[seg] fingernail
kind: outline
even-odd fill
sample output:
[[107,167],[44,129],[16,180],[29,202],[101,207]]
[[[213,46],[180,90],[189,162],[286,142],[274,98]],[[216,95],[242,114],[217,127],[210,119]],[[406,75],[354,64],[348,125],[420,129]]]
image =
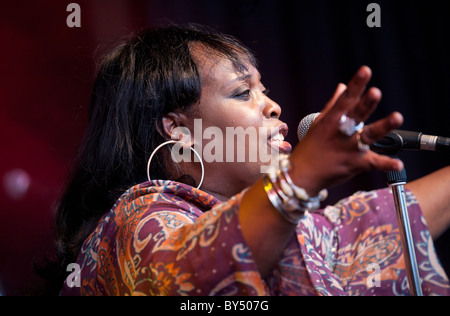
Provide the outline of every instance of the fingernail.
[[369,91],[368,97],[366,99],[364,104],[369,107],[371,107],[377,103],[380,102],[382,95],[381,91],[377,88],[371,88]]
[[335,92],[336,95],[338,96],[342,94],[347,88],[347,85],[343,84],[344,83],[339,83]]
[[371,70],[370,68],[366,66],[362,66],[359,70],[357,74],[357,77],[360,79],[365,79],[371,76]]
[[392,116],[391,123],[393,125],[402,125],[404,121],[404,118],[402,114],[398,112],[394,112]]

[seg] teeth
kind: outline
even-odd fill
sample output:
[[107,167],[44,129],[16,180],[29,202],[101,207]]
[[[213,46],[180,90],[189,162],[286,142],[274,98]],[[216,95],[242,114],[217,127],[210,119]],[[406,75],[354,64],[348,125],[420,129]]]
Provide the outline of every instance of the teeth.
[[283,142],[284,140],[284,136],[280,133],[276,134],[276,135],[272,137],[272,141],[278,141]]

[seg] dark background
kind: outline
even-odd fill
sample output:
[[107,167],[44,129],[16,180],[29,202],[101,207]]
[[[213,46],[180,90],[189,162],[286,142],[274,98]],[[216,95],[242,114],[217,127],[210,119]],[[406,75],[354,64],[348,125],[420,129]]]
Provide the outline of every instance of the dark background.
[[[97,0],[72,1],[81,6],[81,28],[69,28],[66,24],[68,0],[24,1],[19,0],[0,3],[0,130],[1,140],[0,173],[0,295],[29,295],[37,280],[33,272],[33,261],[42,259],[51,249],[51,226],[56,202],[69,171],[72,158],[85,128],[91,88],[98,59],[121,38],[134,31],[169,21],[179,23],[195,22],[205,24],[238,37],[254,51],[259,60],[264,84],[271,90],[271,95],[283,108],[282,118],[291,126],[289,141],[296,143],[295,130],[300,119],[309,113],[320,111],[340,81],[346,83],[359,66],[365,64],[371,67],[374,74],[372,83],[383,91],[383,99],[372,120],[398,110],[406,117],[403,128],[437,135],[450,136],[450,78],[450,24],[445,1],[346,1],[202,0],[155,0],[151,1]],[[449,164],[450,154],[422,152],[409,152],[402,155],[410,181]],[[331,190],[328,203],[332,203],[358,190],[368,190],[385,186],[382,172],[371,172],[359,176],[347,184]],[[367,4],[375,2],[381,6],[381,28],[369,28],[366,24]],[[446,272],[450,272],[449,231],[435,243]]]

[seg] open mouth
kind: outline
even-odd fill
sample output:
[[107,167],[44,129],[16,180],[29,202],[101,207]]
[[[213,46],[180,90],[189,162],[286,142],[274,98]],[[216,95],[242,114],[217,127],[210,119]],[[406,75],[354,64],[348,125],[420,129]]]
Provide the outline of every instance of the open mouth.
[[288,128],[286,124],[282,124],[274,129],[274,130],[271,134],[268,139],[268,142],[271,147],[276,149],[280,152],[284,154],[288,154],[292,151],[292,147],[291,144],[285,141],[285,137],[287,136],[288,132]]

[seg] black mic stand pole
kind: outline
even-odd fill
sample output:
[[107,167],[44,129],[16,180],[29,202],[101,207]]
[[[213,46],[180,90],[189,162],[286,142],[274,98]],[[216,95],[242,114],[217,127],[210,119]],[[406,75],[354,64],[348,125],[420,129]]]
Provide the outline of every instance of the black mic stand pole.
[[404,185],[406,184],[407,178],[406,170],[404,168],[401,172],[391,171],[387,171],[385,175],[387,183],[391,187],[393,194],[399,227],[400,235],[402,243],[404,259],[405,261],[409,286],[412,296],[423,296],[418,269],[417,261],[415,253],[414,244],[409,218],[406,201]]

